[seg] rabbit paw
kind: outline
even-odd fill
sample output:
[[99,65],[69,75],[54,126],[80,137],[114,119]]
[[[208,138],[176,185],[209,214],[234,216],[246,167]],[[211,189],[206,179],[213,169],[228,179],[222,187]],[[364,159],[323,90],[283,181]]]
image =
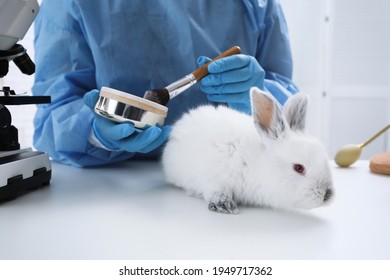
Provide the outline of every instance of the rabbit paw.
[[225,194],[223,193],[219,193],[214,195],[211,199],[209,203],[208,208],[210,211],[214,211],[219,213],[230,214],[237,214],[238,210],[236,202],[231,198]]

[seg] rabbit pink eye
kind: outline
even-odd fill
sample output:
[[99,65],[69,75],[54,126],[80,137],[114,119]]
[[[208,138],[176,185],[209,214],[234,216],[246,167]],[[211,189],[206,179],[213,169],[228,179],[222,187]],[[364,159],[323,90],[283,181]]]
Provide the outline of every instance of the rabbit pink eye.
[[294,171],[300,174],[301,175],[305,175],[305,167],[303,165],[299,164],[294,164],[293,167]]

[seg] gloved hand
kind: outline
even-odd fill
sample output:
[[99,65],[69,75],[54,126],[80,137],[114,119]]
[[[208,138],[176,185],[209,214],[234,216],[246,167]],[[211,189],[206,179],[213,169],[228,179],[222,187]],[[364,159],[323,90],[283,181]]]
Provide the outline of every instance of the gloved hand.
[[[93,130],[96,138],[107,148],[113,150],[121,150],[131,152],[147,153],[155,149],[164,143],[167,139],[172,128],[168,126],[163,126],[162,128],[155,126],[150,127],[144,130],[137,129],[131,123],[116,123],[105,118],[95,113],[93,125]],[[85,94],[84,99],[85,104],[93,111],[94,107],[99,97],[99,90],[93,90]]]
[[[210,101],[227,103],[231,107],[250,114],[251,110],[249,92],[250,88],[254,86],[264,90],[264,84],[265,72],[254,57],[242,54],[237,54],[214,61],[208,65],[208,70],[210,74],[205,77],[201,80],[201,90],[208,95],[207,96]],[[197,61],[200,67],[211,60],[210,58],[204,56],[200,56]]]

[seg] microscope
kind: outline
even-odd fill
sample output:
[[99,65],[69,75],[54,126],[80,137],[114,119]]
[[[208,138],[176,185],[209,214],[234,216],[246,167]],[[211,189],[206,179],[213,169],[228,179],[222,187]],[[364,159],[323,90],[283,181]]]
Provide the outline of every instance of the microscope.
[[[39,151],[34,151],[30,148],[20,149],[20,145],[18,141],[18,131],[16,127],[12,125],[12,119],[10,111],[6,107],[6,105],[20,105],[50,103],[51,99],[50,96],[34,96],[23,94],[17,94],[10,87],[4,86],[0,91],[0,201],[10,200],[15,198],[22,194],[49,184],[51,177],[51,164],[48,155]],[[22,39],[33,22],[39,10],[39,5],[37,0],[0,0],[0,79],[4,78],[8,73],[9,69],[9,63],[13,62],[23,74],[30,75],[35,72],[35,66],[27,53],[25,48],[16,42]]]

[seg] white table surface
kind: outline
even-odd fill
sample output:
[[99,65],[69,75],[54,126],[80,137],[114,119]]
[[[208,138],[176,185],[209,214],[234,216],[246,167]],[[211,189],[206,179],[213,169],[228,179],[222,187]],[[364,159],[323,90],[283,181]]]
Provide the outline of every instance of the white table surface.
[[334,201],[330,206],[307,211],[286,212],[278,210],[244,207],[240,207],[240,213],[236,215],[219,214],[209,211],[205,202],[197,198],[187,196],[184,191],[166,184],[159,162],[128,162],[114,166],[89,169],[80,169],[53,163],[53,176],[50,186],[30,193],[10,202],[0,204],[0,259],[390,259],[390,176],[383,176],[370,173],[367,161],[359,161],[350,169],[340,169],[332,162],[336,194]]

